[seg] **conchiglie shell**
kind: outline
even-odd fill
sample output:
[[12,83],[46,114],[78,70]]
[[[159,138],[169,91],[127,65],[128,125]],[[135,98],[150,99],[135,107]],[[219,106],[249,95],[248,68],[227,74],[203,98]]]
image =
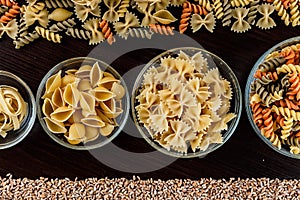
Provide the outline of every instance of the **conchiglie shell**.
[[77,123],[81,122],[81,119],[85,118],[84,117],[82,114],[82,110],[78,110],[80,109],[76,110],[75,110],[71,117],[70,117],[68,121],[70,124]]
[[75,73],[79,70],[75,69],[70,69],[64,72],[68,75],[75,75]]
[[90,81],[91,85],[93,88],[97,86],[98,81],[100,81],[103,77],[103,72],[100,68],[98,62],[96,62],[93,66],[90,72]]
[[103,113],[100,109],[96,109],[97,116],[99,116],[103,122],[111,124],[115,124],[115,122],[110,118]]
[[112,86],[111,91],[115,94],[116,100],[118,100],[122,98],[123,98],[123,97],[125,94],[125,88],[120,84],[116,82],[114,82]]
[[53,133],[66,133],[67,131],[67,130],[64,125],[64,123],[55,121],[56,120],[53,120],[50,118],[45,117],[44,119],[46,123],[48,129]]
[[63,94],[63,98],[65,102],[72,106],[76,108],[80,99],[81,94],[80,93],[77,89],[78,88],[75,88],[73,84],[68,84],[65,89]]
[[68,120],[72,115],[74,112],[75,111],[71,108],[69,108],[65,106],[61,107],[60,107],[55,110],[50,116],[51,116],[51,120],[52,119],[59,122],[64,122]]
[[82,66],[81,66],[75,74],[77,77],[82,78],[89,78],[90,72],[92,68],[90,65],[84,65]]
[[63,8],[56,8],[52,13],[48,15],[48,19],[56,21],[64,21],[70,17],[71,17],[73,13]]
[[106,77],[110,77],[115,78],[114,75],[108,72],[103,72],[103,76]]
[[109,136],[113,131],[115,127],[116,126],[114,126],[110,124],[105,124],[105,126],[100,128],[99,130],[101,135],[104,136]]
[[79,82],[77,87],[79,91],[87,91],[92,89],[92,87],[90,83],[90,80],[86,78],[82,79],[79,81]]
[[63,93],[61,89],[60,88],[56,88],[52,95],[52,98],[51,99],[54,106],[58,107],[62,107],[66,104],[65,103],[63,99]]
[[90,94],[83,92],[82,92],[80,100],[80,105],[81,109],[89,112],[95,112],[95,98]]
[[70,126],[69,131],[68,139],[73,140],[78,140],[84,138],[86,133],[85,130],[85,126],[83,124],[79,123],[75,123]]
[[48,93],[54,92],[55,89],[59,87],[61,87],[61,69],[59,72],[51,76],[46,82],[46,89],[45,94],[50,94]]
[[77,139],[79,140],[73,140],[69,139],[66,135],[65,137],[70,144],[75,145],[79,144],[81,141],[82,140]]
[[98,128],[90,127],[91,126],[87,126],[85,127],[86,131],[84,142],[87,143],[85,142],[90,142],[96,140],[99,136],[99,132]]
[[62,79],[62,82],[61,86],[62,88],[68,85],[69,84],[71,84],[75,82],[76,78],[73,74],[69,74],[65,75]]
[[101,119],[99,116],[89,116],[80,120],[82,121],[81,122],[87,126],[94,127],[96,128],[103,127],[105,124]]
[[97,101],[106,101],[113,98],[115,95],[110,91],[106,88],[101,86],[99,86],[95,88],[94,91],[94,95]]
[[[42,106],[42,111],[45,116],[49,118],[50,118],[50,115],[54,112],[55,108],[55,107],[52,103],[52,101],[48,98],[47,97],[44,101],[43,105]],[[1,118],[0,120],[1,122]]]
[[119,80],[113,77],[109,76],[102,78],[98,83],[99,85],[106,88],[110,90],[112,87],[113,83],[118,82],[119,82]]
[[157,12],[153,14],[153,17],[154,19],[162,24],[169,24],[176,21],[177,20],[169,11],[165,10],[161,10],[157,11]]
[[101,102],[100,101],[100,106],[103,110],[103,114],[104,112],[106,116],[107,115],[109,118],[113,118],[114,114],[116,111],[116,103],[114,99],[112,99],[107,101]]

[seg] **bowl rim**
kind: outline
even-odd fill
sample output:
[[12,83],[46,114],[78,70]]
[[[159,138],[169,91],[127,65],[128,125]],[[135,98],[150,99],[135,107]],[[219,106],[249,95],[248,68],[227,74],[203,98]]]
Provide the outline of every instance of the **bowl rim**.
[[270,48],[264,53],[263,53],[255,63],[252,68],[247,79],[245,90],[244,99],[245,97],[245,106],[248,119],[254,131],[265,144],[275,151],[285,156],[296,159],[300,159],[300,154],[293,154],[291,153],[286,149],[283,150],[283,148],[279,149],[271,143],[269,139],[265,138],[261,133],[257,126],[254,122],[252,118],[252,111],[250,107],[250,89],[251,83],[255,80],[254,75],[259,65],[265,58],[268,55],[272,52],[279,50],[287,46],[291,45],[295,43],[300,43],[300,36],[295,37],[289,38],[280,42],[276,44]]
[[28,106],[28,109],[31,109],[32,114],[30,115],[28,115],[29,110],[28,112],[27,110],[27,114],[26,118],[30,118],[29,119],[28,123],[22,125],[27,127],[25,129],[25,130],[21,132],[20,136],[17,137],[13,140],[4,144],[0,144],[0,149],[6,149],[14,146],[20,142],[29,134],[35,123],[36,115],[36,104],[34,96],[30,88],[21,78],[14,74],[8,71],[4,70],[0,70],[0,75],[5,76],[11,78],[15,80],[25,89],[28,94],[29,98],[27,103],[28,105],[31,104],[32,106],[30,107]]
[[[185,158],[204,157],[210,153],[216,150],[226,143],[227,140],[232,136],[236,129],[239,123],[241,115],[242,109],[242,94],[240,86],[237,78],[232,70],[226,62],[218,56],[213,53],[202,48],[195,47],[191,47],[185,46],[187,47],[179,47],[167,50],[159,54],[150,60],[143,68],[138,75],[135,82],[132,90],[131,103],[131,110],[135,125],[142,136],[153,148],[159,151],[164,154],[174,157],[179,158]],[[191,153],[181,153],[173,151],[170,151],[159,145],[143,131],[139,124],[135,110],[135,92],[139,85],[139,81],[142,80],[144,74],[153,64],[155,60],[157,60],[167,54],[182,50],[180,51],[192,50],[198,52],[200,51],[209,55],[221,61],[224,65],[228,74],[232,79],[230,82],[236,83],[231,87],[235,87],[237,94],[238,99],[234,102],[238,104],[234,107],[237,109],[236,118],[234,118],[230,126],[226,132],[228,134],[223,138],[223,142],[219,144],[209,144],[213,147],[205,151],[198,150],[198,151]]]
[[[36,103],[38,119],[42,127],[47,134],[53,140],[57,143],[67,148],[75,150],[90,150],[94,149],[99,148],[107,144],[117,137],[123,129],[128,118],[129,114],[130,105],[129,94],[128,89],[125,82],[120,74],[111,66],[102,60],[91,57],[74,57],[62,61],[58,63],[53,67],[45,74],[38,87],[36,98]],[[96,144],[90,145],[85,145],[85,144],[81,146],[73,145],[63,141],[55,136],[54,134],[49,131],[43,119],[41,107],[39,104],[47,79],[51,76],[58,71],[58,68],[63,68],[67,66],[66,64],[79,61],[82,60],[81,64],[85,61],[89,61],[98,62],[101,69],[103,69],[103,66],[113,73],[114,76],[117,75],[123,86],[125,90],[125,95],[123,98],[125,102],[123,113],[123,119],[120,124],[116,127],[118,129],[114,133],[109,136],[106,140]]]

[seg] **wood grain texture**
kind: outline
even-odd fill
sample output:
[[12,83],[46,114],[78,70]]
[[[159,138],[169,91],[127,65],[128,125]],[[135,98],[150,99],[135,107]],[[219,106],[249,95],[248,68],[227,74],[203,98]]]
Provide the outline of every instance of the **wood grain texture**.
[[[174,178],[183,178],[198,179],[204,177],[220,178],[239,177],[245,178],[250,177],[289,178],[300,178],[300,161],[282,156],[271,149],[256,135],[249,122],[244,108],[240,122],[235,132],[228,142],[219,149],[204,158],[178,159],[171,164],[161,169],[147,173],[135,174],[143,178],[167,179]],[[104,177],[122,177],[131,178],[133,173],[122,172],[111,168],[98,160],[88,151],[76,151],[67,149],[54,142],[43,130],[37,119],[31,132],[22,142],[11,148],[0,151],[0,176],[4,176],[8,173],[12,173],[16,177],[37,178],[41,176],[53,178],[60,178],[67,177],[71,178]],[[142,65],[161,52],[148,48],[143,49],[143,43],[133,39],[126,45],[132,45],[137,41],[140,45],[140,49],[132,51],[120,56],[115,47],[106,45],[105,50],[101,52],[93,51],[94,46],[88,46],[88,42],[73,39],[69,37],[63,38],[62,44],[53,44],[41,38],[19,50],[14,49],[12,42],[9,38],[4,37],[0,42],[0,69],[9,71],[21,77],[30,87],[35,95],[39,84],[43,77],[53,66],[62,61],[73,57],[90,56],[105,60],[117,56],[118,58],[111,63],[120,73],[124,74],[134,67]],[[231,67],[238,79],[244,96],[246,81],[252,67],[258,58],[271,47],[281,41],[299,35],[299,28],[290,28],[281,25],[269,31],[259,30],[255,28],[244,34],[237,34],[218,26],[213,34],[201,29],[197,34],[188,33],[189,36],[199,43],[206,49],[218,55]],[[123,132],[112,142],[121,148],[135,152],[146,152],[153,151],[152,147],[143,139],[130,136]],[[155,159],[145,156],[143,162],[139,163],[134,162],[120,163],[128,166],[142,164]],[[123,159],[119,155],[111,153],[116,162]],[[114,45],[122,43],[119,37]],[[153,42],[158,41],[160,36],[156,36]],[[128,130],[137,131],[132,127],[127,127]],[[137,77],[131,76],[132,80]],[[156,162],[160,162],[159,158]]]

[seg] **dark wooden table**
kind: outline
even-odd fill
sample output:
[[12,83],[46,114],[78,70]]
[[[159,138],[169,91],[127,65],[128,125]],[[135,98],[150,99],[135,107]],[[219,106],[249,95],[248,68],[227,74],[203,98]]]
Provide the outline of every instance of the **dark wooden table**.
[[[121,171],[103,164],[106,156],[96,159],[93,152],[70,150],[56,143],[45,133],[37,120],[32,130],[24,140],[12,148],[0,151],[0,177],[10,173],[15,177],[26,177],[35,179],[41,176],[53,178],[60,178],[67,177],[71,178],[104,177],[121,177],[132,178],[133,174],[145,178],[166,179],[175,178],[184,178],[197,179],[203,177],[221,178],[240,177],[245,178],[249,177],[292,178],[300,178],[300,160],[292,159],[277,153],[270,148],[256,135],[249,122],[244,107],[243,109],[241,119],[235,132],[226,144],[205,158],[179,159],[174,159],[172,163],[158,170],[144,173],[133,173]],[[151,42],[132,38],[127,41],[117,38],[117,43],[111,46],[104,43],[100,44],[100,50],[95,50],[95,46],[89,46],[87,41],[77,40],[68,37],[64,38],[62,44],[56,44],[40,39],[29,45],[19,50],[15,50],[11,39],[5,37],[0,40],[0,69],[9,71],[21,77],[30,87],[35,95],[39,84],[45,74],[56,64],[66,59],[80,56],[91,56],[108,62],[113,59],[109,64],[113,66],[122,74],[126,74],[131,69],[144,64],[161,51],[150,49],[156,47],[155,43],[163,41],[162,46],[169,49],[169,45],[180,46],[200,45],[195,42],[190,44],[180,37],[174,37],[174,45],[169,38],[163,37],[156,35]],[[232,33],[228,28],[222,28],[219,23],[213,34],[203,29],[195,34],[190,32],[185,36],[193,39],[199,43],[206,49],[216,54],[229,64],[239,80],[240,86],[244,94],[245,85],[250,71],[257,59],[268,49],[280,41],[299,35],[299,28],[286,27],[280,22],[277,28],[265,31],[255,28],[243,34]],[[114,162],[120,166],[124,165],[128,169],[145,166],[166,161],[171,158],[161,155],[154,158],[144,153],[155,150],[143,139],[131,136],[130,132],[136,133],[134,126],[128,125],[113,142],[115,146],[128,151],[139,153],[139,159],[131,158],[105,148],[96,150],[99,154],[104,153]],[[128,47],[124,55],[117,51],[123,48]],[[138,43],[136,51],[129,47]],[[130,77],[133,81],[137,75],[133,73]],[[128,53],[128,49],[134,50]]]

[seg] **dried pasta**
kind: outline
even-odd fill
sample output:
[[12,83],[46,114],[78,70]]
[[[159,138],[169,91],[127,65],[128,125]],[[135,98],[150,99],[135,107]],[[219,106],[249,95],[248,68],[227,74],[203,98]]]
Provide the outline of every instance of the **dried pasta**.
[[[156,67],[151,67],[144,75],[143,83],[138,90],[138,94],[136,97],[136,110],[139,122],[146,128],[153,139],[166,149],[183,153],[187,153],[190,145],[194,153],[199,149],[204,151],[208,148],[210,144],[218,143],[222,143],[222,131],[228,129],[227,123],[237,116],[236,114],[228,112],[230,108],[230,103],[224,103],[231,100],[231,95],[226,95],[231,90],[229,82],[225,84],[226,80],[221,75],[217,68],[208,69],[207,63],[200,51],[191,57],[182,51],[178,54],[164,57],[160,59],[160,66]],[[219,91],[220,87],[215,85],[222,85],[221,94]],[[194,74],[201,74],[196,78]]]
[[55,43],[61,43],[61,38],[63,37],[58,34],[50,31],[41,27],[37,27],[39,26],[35,27],[35,31],[42,37],[48,39],[46,40],[51,41]]
[[216,22],[213,14],[211,13],[210,13],[206,15],[204,19],[198,14],[193,14],[191,20],[191,25],[193,32],[195,32],[199,30],[203,25],[208,31],[213,32],[214,28],[215,28],[215,24]]
[[42,110],[45,122],[50,132],[54,134],[63,134],[65,140],[71,144],[76,145],[80,143],[84,143],[93,141],[99,138],[100,135],[106,137],[111,135],[116,126],[118,126],[115,119],[123,112],[120,102],[125,94],[125,90],[118,79],[108,72],[105,72],[100,69],[98,62],[97,62],[92,65],[84,65],[76,69],[72,69],[72,74],[60,71],[50,77],[46,83],[45,93],[42,98],[44,99]]
[[241,33],[246,31],[250,29],[251,27],[247,21],[244,18],[247,16],[249,9],[243,8],[235,8],[233,11],[233,18],[237,19],[236,22],[234,22],[231,28],[234,32]]
[[[287,148],[293,154],[300,154],[298,143],[298,139],[295,139],[297,134],[299,135],[300,107],[299,109],[300,89],[300,72],[299,61],[294,57],[299,45],[295,44],[283,48],[270,53],[265,56],[265,60],[258,67],[255,73],[253,82],[251,83],[250,100],[250,105],[253,116],[253,120],[264,136],[275,146],[280,149],[283,148]],[[291,57],[291,52],[293,53]]]
[[272,28],[276,25],[274,21],[270,16],[273,12],[274,11],[274,7],[272,5],[268,4],[263,4],[258,7],[258,12],[262,14],[264,16],[258,20],[256,24],[259,28],[264,29],[268,29]]
[[[129,37],[144,38],[150,39],[153,33],[173,35],[176,29],[182,34],[188,31],[195,32],[204,26],[208,31],[212,32],[220,23],[224,28],[228,27],[232,31],[236,33],[243,33],[250,30],[254,26],[264,30],[273,28],[276,26],[278,18],[272,18],[272,15],[278,15],[286,26],[296,26],[300,25],[300,14],[299,7],[300,5],[298,0],[270,0],[266,1],[254,0],[197,0],[193,1],[183,0],[111,0],[47,0],[43,1],[31,0],[22,3],[22,7],[12,0],[0,0],[0,23],[6,24],[15,19],[18,25],[16,38],[22,38],[23,44],[26,44],[36,36],[33,32],[36,26],[41,26],[51,32],[62,32],[71,37],[88,40],[90,45],[98,44],[105,40],[107,35],[117,35],[125,39]],[[112,23],[112,28],[108,33],[106,28],[104,33],[101,31],[97,20]],[[21,44],[18,40],[11,36],[15,44]],[[113,37],[109,37],[108,43],[112,43],[115,41]],[[291,50],[289,56],[296,52]],[[179,7],[174,9],[168,9],[171,7]],[[179,25],[175,27],[178,23],[175,21],[179,21]],[[298,54],[294,57],[298,59]],[[173,12],[177,10],[182,12]],[[293,62],[291,58],[289,63]]]
[[2,23],[0,23],[0,38],[2,37],[5,32],[9,37],[13,39],[17,36],[18,28],[17,22],[15,18],[14,20],[11,21],[6,24],[6,25]]
[[21,128],[22,123],[26,117],[27,113],[27,104],[17,89],[13,87],[5,85],[1,85],[0,88],[0,134],[4,139],[8,133],[13,130],[15,131]]

